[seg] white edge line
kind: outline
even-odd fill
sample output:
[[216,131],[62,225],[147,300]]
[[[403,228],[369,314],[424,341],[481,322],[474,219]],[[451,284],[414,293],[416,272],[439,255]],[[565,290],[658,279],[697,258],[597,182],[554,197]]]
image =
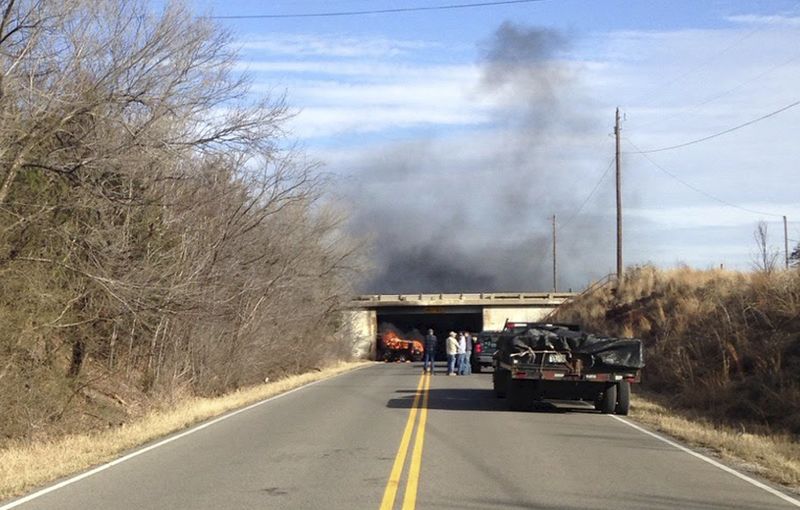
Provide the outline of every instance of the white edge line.
[[[679,444],[660,435],[645,429],[627,420],[614,415],[609,416],[643,433],[659,440],[710,464],[719,469],[726,472],[785,501],[796,507],[800,507],[800,500],[794,498],[761,482],[723,464]],[[5,510],[1,507],[0,510]]]
[[16,507],[89,477],[152,450],[172,442],[251,409],[283,397],[300,390],[332,379],[373,365],[367,363],[366,365],[342,372],[338,374],[311,382],[249,405],[243,408],[235,410],[189,429],[151,445],[132,452],[87,471],[13,501],[0,507],[0,510],[9,510]]

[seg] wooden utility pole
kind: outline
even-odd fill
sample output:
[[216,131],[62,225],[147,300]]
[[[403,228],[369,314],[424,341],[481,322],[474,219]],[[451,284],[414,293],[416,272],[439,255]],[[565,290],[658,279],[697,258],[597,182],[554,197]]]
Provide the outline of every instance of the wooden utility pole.
[[557,249],[556,245],[557,241],[556,232],[556,215],[553,215],[552,220],[552,237],[553,251],[552,255],[553,259],[553,291],[557,293]]
[[788,233],[787,216],[783,215],[784,236],[785,252],[785,268],[788,269],[789,267],[789,260],[788,237]]
[[621,281],[623,274],[623,262],[622,258],[623,248],[622,225],[622,208],[621,185],[620,139],[620,118],[619,109],[617,107],[615,117],[615,127],[614,131],[616,144],[615,151],[616,173],[616,216],[617,234],[616,257],[616,270],[617,280]]

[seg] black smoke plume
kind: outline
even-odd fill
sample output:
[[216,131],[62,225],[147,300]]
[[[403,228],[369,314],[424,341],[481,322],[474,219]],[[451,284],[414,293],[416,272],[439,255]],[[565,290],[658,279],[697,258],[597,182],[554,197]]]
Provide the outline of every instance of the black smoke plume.
[[[364,284],[363,292],[378,293],[455,292],[548,290],[552,288],[550,229],[549,217],[556,212],[565,219],[578,207],[572,170],[562,162],[560,139],[565,133],[580,134],[587,129],[588,119],[570,102],[579,92],[578,73],[561,59],[568,40],[552,30],[525,27],[506,22],[480,47],[482,76],[479,84],[465,84],[493,103],[492,130],[455,137],[442,136],[398,144],[374,154],[359,164],[354,177],[347,182],[349,196],[355,208],[354,228],[373,235],[375,274]],[[573,233],[571,243],[585,255],[571,255],[572,261],[591,260],[589,271],[569,269],[570,264],[561,264],[570,274],[561,274],[562,287],[584,284],[590,275],[597,274],[599,227],[584,221],[582,229]],[[475,158],[459,156],[460,152],[479,154]]]

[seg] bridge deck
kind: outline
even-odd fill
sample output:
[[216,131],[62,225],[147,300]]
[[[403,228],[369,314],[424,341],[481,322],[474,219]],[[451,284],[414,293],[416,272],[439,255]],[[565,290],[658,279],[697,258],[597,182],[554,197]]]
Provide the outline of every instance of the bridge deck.
[[358,308],[372,308],[392,306],[452,306],[475,305],[504,306],[550,306],[560,304],[576,295],[576,293],[568,292],[525,292],[521,293],[450,293],[428,294],[374,294],[357,296],[351,302],[351,307]]

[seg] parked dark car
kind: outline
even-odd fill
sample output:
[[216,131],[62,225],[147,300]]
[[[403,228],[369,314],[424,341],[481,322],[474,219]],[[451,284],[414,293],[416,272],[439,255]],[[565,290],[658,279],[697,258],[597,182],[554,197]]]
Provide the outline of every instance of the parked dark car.
[[501,333],[500,331],[484,331],[477,334],[475,338],[472,355],[472,372],[479,373],[485,367],[489,367],[493,366],[493,356],[497,349],[496,342]]

